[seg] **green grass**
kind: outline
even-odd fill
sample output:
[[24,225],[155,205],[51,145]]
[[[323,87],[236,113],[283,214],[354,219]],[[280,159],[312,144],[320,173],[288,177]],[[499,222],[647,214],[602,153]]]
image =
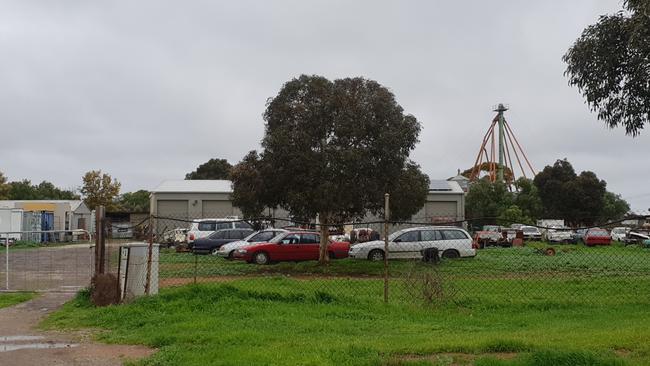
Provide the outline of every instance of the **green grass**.
[[0,293],[0,308],[8,307],[26,301],[30,300],[36,296],[36,293],[23,292],[21,293]]
[[620,278],[615,281],[617,288],[630,290],[625,297],[611,291],[611,278],[574,279],[561,277],[536,279],[533,285],[523,284],[521,278],[498,278],[455,296],[453,303],[443,297],[430,304],[419,303],[408,297],[409,289],[394,278],[390,289],[391,300],[387,305],[382,302],[382,280],[373,279],[336,278],[304,280],[279,275],[235,280],[225,283],[194,285],[163,289],[159,295],[140,299],[130,304],[103,308],[91,307],[86,291],[48,318],[43,325],[47,328],[99,328],[98,339],[110,343],[142,344],[158,348],[160,352],[140,363],[144,365],[441,365],[462,364],[515,366],[560,365],[650,365],[650,278]]
[[[590,248],[583,245],[550,245],[542,243],[530,243],[526,247],[512,248],[492,248],[479,250],[475,258],[456,260],[445,260],[436,270],[448,276],[471,278],[478,278],[513,275],[538,277],[552,273],[574,276],[600,276],[650,274],[650,250],[634,246],[626,246],[617,245]],[[168,250],[162,250],[160,257],[160,278],[187,278],[195,275],[199,277],[248,275],[253,274],[275,274],[344,276],[375,277],[383,275],[383,263],[346,259],[332,261],[330,266],[319,266],[314,262],[306,262],[298,263],[286,262],[268,266],[257,266],[238,261],[228,261],[216,256],[206,255],[194,255],[187,253],[178,253]],[[398,277],[417,271],[431,271],[431,266],[415,261],[391,260],[390,265],[390,274]],[[552,246],[556,251],[556,256],[546,256],[540,253],[538,249]]]

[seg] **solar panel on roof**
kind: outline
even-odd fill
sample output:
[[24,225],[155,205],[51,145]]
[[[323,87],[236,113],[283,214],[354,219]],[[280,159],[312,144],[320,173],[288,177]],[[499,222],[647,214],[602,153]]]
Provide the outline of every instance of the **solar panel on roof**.
[[452,191],[452,190],[447,181],[441,180],[433,180],[431,181],[430,182],[430,191]]

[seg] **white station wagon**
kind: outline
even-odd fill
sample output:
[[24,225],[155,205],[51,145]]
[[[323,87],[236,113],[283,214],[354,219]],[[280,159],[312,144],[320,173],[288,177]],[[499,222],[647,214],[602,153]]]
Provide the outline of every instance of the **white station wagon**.
[[[390,235],[388,246],[389,252],[388,259],[418,259],[422,257],[421,251],[427,248],[437,248],[442,258],[475,257],[476,251],[472,246],[473,241],[470,235],[463,229],[456,227],[416,227],[398,231]],[[367,259],[373,261],[379,261],[384,259],[384,246],[385,244],[383,240],[378,240],[358,244],[351,246],[349,252],[349,257],[356,259]]]

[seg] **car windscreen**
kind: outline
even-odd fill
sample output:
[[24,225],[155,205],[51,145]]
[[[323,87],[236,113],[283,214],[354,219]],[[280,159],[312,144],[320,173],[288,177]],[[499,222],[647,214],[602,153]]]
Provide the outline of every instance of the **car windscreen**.
[[607,231],[603,230],[592,230],[587,234],[590,236],[608,236],[608,235]]
[[212,221],[204,221],[198,223],[198,230],[201,231],[215,231],[216,229],[216,222]]
[[522,231],[525,232],[532,233],[530,232],[534,233],[538,232],[537,228],[533,227],[526,227],[522,228]]
[[277,232],[271,231],[261,231],[247,237],[245,240],[251,242],[265,242],[270,240],[276,237]]

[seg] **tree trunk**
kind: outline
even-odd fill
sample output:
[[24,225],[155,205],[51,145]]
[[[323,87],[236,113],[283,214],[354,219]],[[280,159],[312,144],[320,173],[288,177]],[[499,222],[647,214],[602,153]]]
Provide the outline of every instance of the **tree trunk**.
[[327,214],[323,214],[319,214],[320,232],[319,264],[328,264],[329,262],[328,243],[329,245],[329,218]]

